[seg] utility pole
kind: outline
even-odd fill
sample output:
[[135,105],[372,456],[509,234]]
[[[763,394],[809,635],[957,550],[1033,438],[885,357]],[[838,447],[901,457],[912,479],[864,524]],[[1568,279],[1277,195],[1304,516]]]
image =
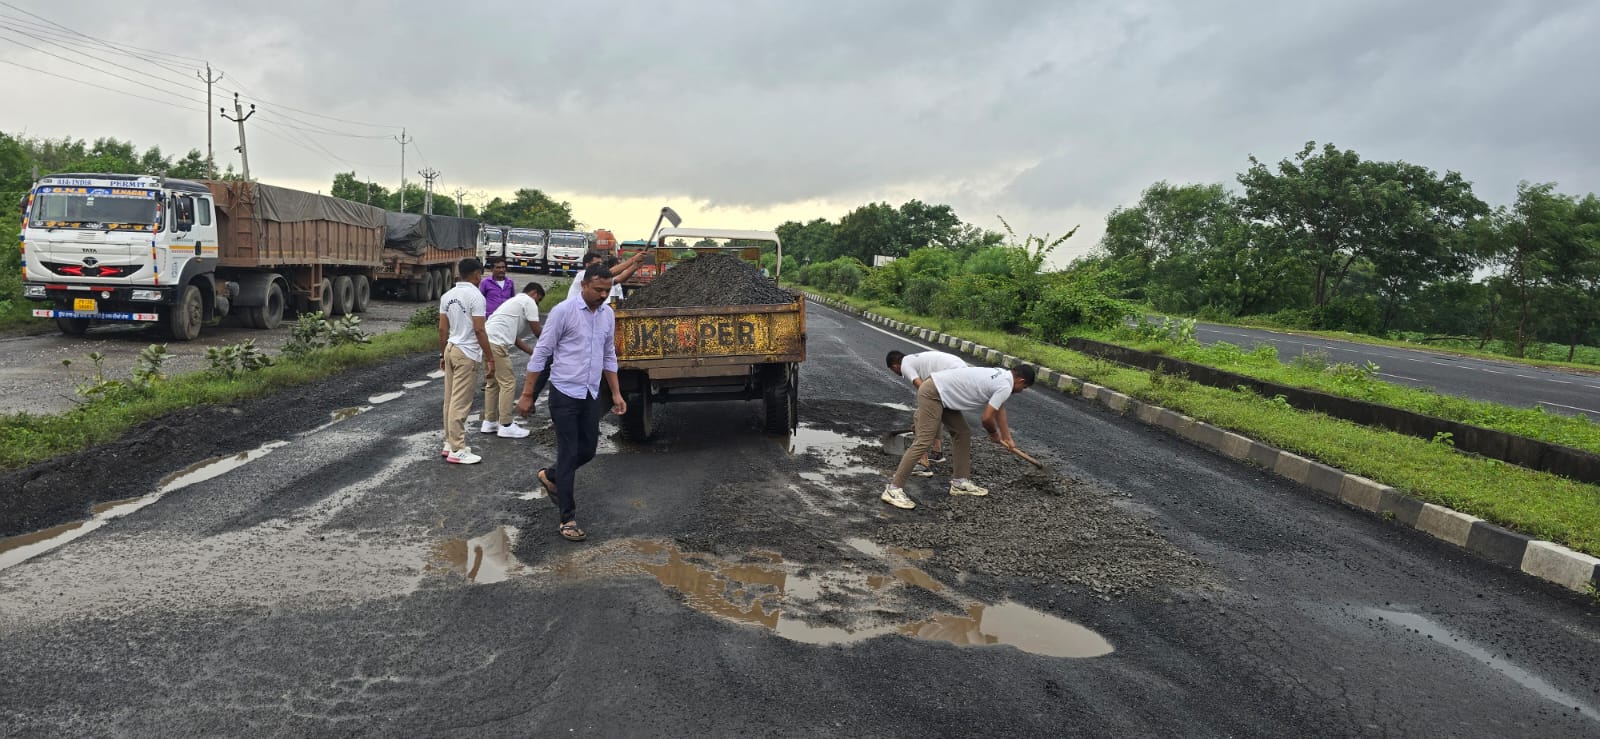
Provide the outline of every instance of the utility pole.
[[457,217],[464,217],[464,212],[463,199],[466,194],[464,190],[458,187],[455,192],[455,196],[457,212]]
[[[209,179],[216,179],[216,172],[214,163],[213,142],[213,122],[208,115],[207,122],[207,173]],[[196,76],[207,84],[207,110],[212,106],[212,86],[223,79],[224,74],[219,70],[213,78],[209,62],[207,62],[205,75],[201,76],[197,70]]]
[[365,192],[365,203],[370,205],[371,201],[371,184],[370,180],[366,183]]
[[430,168],[419,171],[419,175],[425,179],[425,196],[424,213],[432,215],[432,202],[433,184],[440,174],[437,170]]
[[406,129],[402,127],[402,134],[394,139],[401,144],[401,175],[399,201],[399,208],[400,212],[405,212],[405,191],[406,187],[405,172],[405,157],[407,145],[415,139],[406,135]]
[[234,95],[235,117],[229,117],[225,109],[221,109],[221,115],[226,119],[236,123],[238,128],[239,144],[236,150],[241,154],[242,176],[245,181],[250,181],[250,176],[244,124],[255,112],[255,105],[251,103],[249,115],[244,113],[241,106],[237,91]]

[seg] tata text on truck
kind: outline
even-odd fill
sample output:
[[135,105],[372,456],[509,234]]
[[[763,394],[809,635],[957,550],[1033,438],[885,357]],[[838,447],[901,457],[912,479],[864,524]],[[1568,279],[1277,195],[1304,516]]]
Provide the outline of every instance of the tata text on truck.
[[[158,322],[176,341],[197,338],[204,323],[233,313],[246,325],[264,329],[276,328],[289,310],[319,310],[330,315],[364,312],[378,282],[385,242],[386,211],[350,201],[247,181],[197,181],[117,174],[61,174],[36,182],[25,202],[22,246],[24,297],[45,305],[32,311],[35,316],[53,318],[64,333],[81,335],[93,322]],[[448,278],[448,265],[419,264],[391,273],[396,280],[412,281],[437,272],[441,284]]]
[[[766,430],[784,434],[797,424],[799,367],[806,355],[805,301],[798,295],[793,302],[774,305],[718,305],[616,310],[616,349],[620,387],[628,404],[621,428],[629,438],[646,439],[653,433],[655,406],[661,403],[726,400],[763,400]],[[729,253],[757,265],[764,251],[775,251],[781,260],[781,243],[774,232],[688,228],[662,230],[654,261],[664,270],[687,253]],[[676,249],[672,244],[695,245]]]

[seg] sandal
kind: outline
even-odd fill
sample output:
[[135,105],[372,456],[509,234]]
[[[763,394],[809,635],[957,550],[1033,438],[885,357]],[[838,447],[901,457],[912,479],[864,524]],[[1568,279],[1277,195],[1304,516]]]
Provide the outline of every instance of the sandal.
[[546,473],[549,468],[542,468],[537,471],[537,477],[541,485],[552,498],[557,494],[556,486],[547,478]]
[[576,542],[580,542],[586,540],[586,533],[579,528],[575,522],[562,523],[558,530],[561,536],[569,541]]

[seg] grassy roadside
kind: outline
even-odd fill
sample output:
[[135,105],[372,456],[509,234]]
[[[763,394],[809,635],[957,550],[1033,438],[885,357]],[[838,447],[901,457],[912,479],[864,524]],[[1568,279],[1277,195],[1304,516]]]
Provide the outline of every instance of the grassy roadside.
[[1600,453],[1600,424],[1582,415],[1569,416],[1547,413],[1539,408],[1519,408],[1490,402],[1473,400],[1381,381],[1369,370],[1348,365],[1331,365],[1314,356],[1297,357],[1284,365],[1271,345],[1262,344],[1247,352],[1225,341],[1206,345],[1130,339],[1125,333],[1110,331],[1081,331],[1079,336],[1160,354],[1264,380],[1377,403]]
[[1574,372],[1594,376],[1600,376],[1600,349],[1580,345],[1577,354],[1580,358],[1589,357],[1591,361],[1568,362],[1554,359],[1515,357],[1505,353],[1454,344],[1416,342],[1347,332],[1292,328],[1263,321],[1255,321],[1245,318],[1231,319],[1227,322],[1172,315],[1141,307],[1140,314],[1178,319],[1191,318],[1199,322],[1218,326],[1266,330],[1292,335],[1427,352],[1445,355],[1490,360],[1541,368]]
[[1201,386],[1181,378],[1130,369],[1069,350],[994,331],[978,329],[960,322],[928,318],[862,299],[811,290],[855,306],[900,320],[944,331],[1234,431],[1263,442],[1381,482],[1420,499],[1462,511],[1538,538],[1548,539],[1589,554],[1600,555],[1600,488],[1458,452],[1449,446],[1300,411],[1250,393]]
[[370,365],[408,354],[434,350],[437,340],[436,328],[409,328],[372,337],[370,344],[341,346],[319,350],[302,359],[279,357],[274,365],[230,379],[201,372],[177,376],[157,382],[149,391],[87,401],[64,413],[52,415],[14,414],[0,417],[0,469],[10,470],[116,439],[141,422],[192,406],[223,403],[260,397],[282,388],[314,382],[353,368]]

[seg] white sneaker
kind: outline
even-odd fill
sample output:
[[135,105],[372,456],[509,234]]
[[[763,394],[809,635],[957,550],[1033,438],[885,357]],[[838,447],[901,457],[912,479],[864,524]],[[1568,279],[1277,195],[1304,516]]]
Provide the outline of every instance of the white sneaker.
[[529,436],[531,432],[526,428],[513,423],[511,424],[501,425],[498,429],[497,436],[504,438],[519,439]]
[[920,477],[931,477],[935,474],[931,469],[918,461],[911,474]]
[[448,446],[444,446],[441,451],[441,457],[447,457],[452,453]]
[[446,457],[446,461],[453,464],[475,464],[480,462],[482,458],[474,453],[467,447],[463,447],[462,449],[451,453]]
[[957,481],[952,481],[950,488],[950,495],[961,495],[984,496],[988,494],[988,490],[971,482],[970,480],[964,479]]
[[487,420],[483,420],[480,426],[480,432],[486,434],[491,433],[495,433],[502,427],[496,422]]
[[916,503],[908,497],[902,488],[897,487],[888,484],[879,498],[884,502],[901,509],[915,509]]

